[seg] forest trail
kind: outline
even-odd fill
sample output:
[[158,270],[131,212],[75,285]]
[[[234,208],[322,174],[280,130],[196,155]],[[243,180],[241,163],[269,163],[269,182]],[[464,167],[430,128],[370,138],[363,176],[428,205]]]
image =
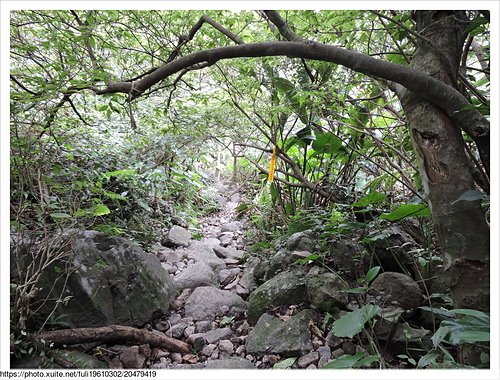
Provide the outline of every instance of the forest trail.
[[164,269],[170,273],[181,292],[173,303],[170,311],[155,324],[154,329],[163,333],[170,337],[188,342],[194,347],[195,354],[170,353],[157,349],[151,357],[151,368],[171,368],[175,369],[188,368],[253,368],[264,365],[252,355],[246,355],[245,343],[251,328],[245,317],[248,296],[255,286],[252,273],[246,269],[245,261],[247,258],[244,241],[245,221],[237,219],[236,208],[240,200],[238,189],[233,186],[222,183],[216,186],[220,196],[221,210],[207,216],[200,220],[201,228],[197,235],[198,239],[190,239],[189,246],[170,249],[163,247],[156,252]]

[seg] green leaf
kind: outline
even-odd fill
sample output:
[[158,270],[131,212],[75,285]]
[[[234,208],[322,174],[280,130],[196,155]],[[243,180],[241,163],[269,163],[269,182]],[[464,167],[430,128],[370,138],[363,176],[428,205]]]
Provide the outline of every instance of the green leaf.
[[368,304],[363,306],[362,307],[344,315],[334,322],[332,329],[334,335],[338,337],[347,337],[351,338],[355,335],[361,332],[366,322],[367,322],[380,313],[381,308],[375,305]]
[[380,216],[381,219],[392,221],[398,221],[408,217],[415,217],[419,216],[424,217],[431,216],[430,210],[427,205],[421,204],[405,204],[400,206],[396,209],[390,213],[385,213]]
[[437,352],[431,351],[419,359],[417,366],[420,368],[424,368],[429,365],[435,363],[437,358],[439,357],[439,354]]
[[486,197],[483,193],[476,190],[470,190],[461,194],[459,198],[452,202],[451,205],[452,205],[460,201],[474,201],[483,199]]
[[50,216],[54,219],[64,219],[71,218],[71,215],[67,214],[68,213],[57,212],[55,213],[51,213]]
[[386,199],[386,195],[375,191],[373,191],[356,202],[352,204],[352,206],[359,207],[366,207],[370,205],[384,201]]
[[100,216],[109,214],[111,212],[109,208],[103,204],[98,204],[100,205],[96,205],[93,209],[93,215],[96,216]]
[[371,268],[367,273],[365,277],[365,282],[368,286],[372,280],[376,277],[381,268],[380,266],[376,266],[376,267]]
[[344,369],[351,368],[360,360],[364,353],[360,352],[353,355],[344,355],[334,360],[322,367],[322,368],[329,369]]
[[440,326],[436,332],[434,334],[431,339],[433,344],[435,348],[444,340],[446,336],[449,332],[449,329],[445,326]]
[[326,369],[346,369],[356,367],[367,367],[380,359],[379,355],[370,355],[364,358],[363,357],[364,353],[360,352],[353,355],[344,355],[328,363],[321,368]]
[[332,154],[338,151],[342,147],[342,143],[340,139],[331,132],[327,132],[316,137],[312,144],[312,147],[316,153],[327,153]]
[[311,263],[309,262],[317,260],[322,257],[321,256],[316,254],[313,254],[306,257],[298,259],[291,264],[296,265],[301,265]]
[[291,357],[276,363],[275,365],[274,363],[273,369],[286,369],[290,367],[294,364],[297,359],[297,357]]

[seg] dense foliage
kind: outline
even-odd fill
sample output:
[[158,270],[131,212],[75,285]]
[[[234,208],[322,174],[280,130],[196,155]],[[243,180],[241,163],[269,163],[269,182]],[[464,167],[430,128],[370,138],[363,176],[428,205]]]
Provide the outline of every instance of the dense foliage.
[[[132,83],[179,57],[216,47],[282,40],[284,35],[262,11],[16,11],[11,14],[11,228],[13,232],[35,231],[44,237],[68,228],[91,229],[131,238],[148,248],[160,238],[160,232],[178,218],[196,229],[200,217],[218,209],[220,203],[212,185],[221,179],[237,183],[246,194],[237,211],[250,219],[257,228],[247,233],[257,253],[271,246],[268,241],[309,229],[320,231],[325,250],[337,237],[359,235],[367,243],[382,238],[377,234],[390,224],[403,221],[421,247],[415,253],[416,266],[425,271],[434,261],[443,262],[433,229],[427,195],[405,114],[394,89],[399,84],[357,72],[331,62],[282,57],[239,58],[201,63],[183,69],[143,92],[139,97],[120,92],[100,94],[99,90],[113,82]],[[417,53],[419,39],[415,19],[409,11],[288,11],[280,13],[296,36],[337,46],[407,67]],[[489,22],[484,13],[468,11],[467,44],[461,59],[456,87],[481,115],[489,117]],[[473,138],[463,131],[465,152],[476,187],[449,202],[483,202],[488,216],[489,174]],[[276,173],[269,183],[269,162],[274,151],[277,156]],[[361,318],[360,330],[378,311],[372,309]],[[329,264],[326,255],[314,255],[303,262],[320,261]],[[454,340],[445,331],[434,343],[437,351],[443,339]],[[363,359],[359,357],[349,358],[348,368]]]

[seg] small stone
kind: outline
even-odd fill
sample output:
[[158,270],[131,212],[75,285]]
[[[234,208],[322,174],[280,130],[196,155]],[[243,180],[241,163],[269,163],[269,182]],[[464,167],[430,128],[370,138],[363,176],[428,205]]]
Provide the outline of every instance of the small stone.
[[187,324],[181,322],[171,327],[165,334],[170,337],[172,337],[178,339],[182,337],[184,333],[184,331],[187,327]]
[[312,364],[317,362],[319,358],[319,353],[315,351],[314,351],[300,357],[297,362],[298,366],[301,368],[305,368]]
[[203,333],[208,331],[211,330],[212,324],[212,322],[208,321],[199,321],[195,323],[195,332],[198,333]]
[[120,360],[122,363],[124,368],[134,369],[138,369],[142,368],[146,360],[146,358],[143,354],[139,352],[139,347],[135,345],[123,351],[120,355]]
[[245,320],[238,326],[235,332],[239,334],[243,334],[247,335],[250,329],[250,327],[249,323]]
[[246,352],[245,346],[243,345],[242,345],[238,347],[235,351],[236,354],[242,357],[244,357]]
[[176,313],[174,313],[170,315],[169,320],[170,324],[173,325],[178,324],[181,319],[182,318],[180,314]]
[[345,353],[342,348],[337,348],[339,349],[334,350],[331,355],[332,359],[336,359],[341,356],[344,355],[345,355]]
[[244,344],[246,340],[247,336],[235,336],[230,339],[231,343],[238,345]]
[[353,342],[349,341],[344,341],[346,342],[342,343],[342,348],[345,353],[349,355],[352,355],[356,353],[356,346]]
[[217,347],[212,354],[210,356],[211,359],[218,359],[219,357],[219,350]]
[[167,322],[165,321],[160,321],[155,325],[155,329],[159,331],[164,332],[168,330],[169,328],[169,326]]
[[167,357],[171,354],[169,352],[161,349],[158,349],[156,352],[156,357],[160,359],[163,358]]
[[201,353],[206,356],[209,357],[211,356],[214,351],[217,347],[215,344],[207,344],[203,349]]
[[187,265],[183,262],[180,262],[176,263],[176,266],[179,271],[181,271],[187,267]]
[[233,342],[232,344],[230,340],[221,340],[219,343],[219,349],[223,352],[229,353],[230,354],[234,353],[234,347]]
[[251,355],[247,355],[244,357],[248,360],[253,362],[254,361],[254,357]]
[[215,343],[221,340],[225,339],[229,339],[233,336],[233,332],[230,328],[226,327],[227,328],[223,328],[212,330],[211,330],[203,334],[204,338],[206,339],[208,343]]
[[317,351],[320,356],[318,363],[318,368],[322,368],[323,366],[327,364],[331,357],[331,348],[327,345],[320,347],[317,350]]
[[326,337],[325,340],[325,341],[331,348],[335,348],[339,347],[342,343],[342,340],[338,337],[333,334],[333,332],[329,332]]
[[193,339],[193,347],[196,352],[198,352],[202,350],[205,346],[207,343],[206,339],[202,336],[199,336]]
[[183,361],[189,364],[194,364],[198,362],[198,356],[193,354],[187,354],[182,357],[182,359]]
[[309,369],[307,370],[312,369],[317,369],[318,368],[315,364],[311,364],[305,369]]
[[195,333],[195,327],[194,325],[192,326],[187,326],[184,331],[184,335],[186,338]]
[[183,359],[182,354],[178,353],[172,353],[171,356],[173,362],[176,363],[181,364]]

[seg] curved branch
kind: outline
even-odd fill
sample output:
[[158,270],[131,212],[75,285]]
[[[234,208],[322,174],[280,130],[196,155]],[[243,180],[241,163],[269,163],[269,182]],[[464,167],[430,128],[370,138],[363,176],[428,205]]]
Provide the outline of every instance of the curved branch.
[[489,150],[488,145],[490,129],[489,122],[481,113],[472,106],[465,97],[452,87],[416,69],[401,65],[384,61],[350,50],[315,42],[267,42],[221,47],[197,52],[177,59],[159,68],[152,73],[133,83],[125,82],[115,82],[103,89],[96,89],[97,94],[117,92],[131,92],[134,97],[138,97],[145,91],[166,78],[184,69],[200,63],[212,64],[220,60],[245,57],[286,56],[293,58],[301,58],[336,63],[361,73],[398,83],[441,109],[476,142],[484,157],[489,158]]

